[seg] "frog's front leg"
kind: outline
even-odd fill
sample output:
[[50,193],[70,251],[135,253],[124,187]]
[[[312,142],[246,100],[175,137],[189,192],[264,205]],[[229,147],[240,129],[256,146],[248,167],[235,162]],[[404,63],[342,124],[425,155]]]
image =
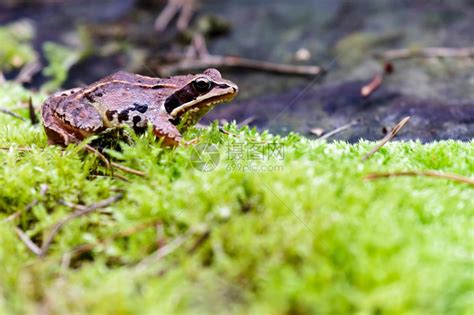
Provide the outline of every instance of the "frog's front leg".
[[158,115],[148,119],[148,121],[152,124],[154,133],[157,138],[162,139],[162,143],[166,146],[170,146],[172,147],[177,146],[182,139],[182,135],[181,134],[175,125],[174,125],[169,121],[170,117],[166,115]]

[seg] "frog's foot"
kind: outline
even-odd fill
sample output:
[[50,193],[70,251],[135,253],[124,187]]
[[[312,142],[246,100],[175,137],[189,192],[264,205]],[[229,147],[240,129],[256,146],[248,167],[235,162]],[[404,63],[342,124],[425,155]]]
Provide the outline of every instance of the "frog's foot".
[[183,141],[182,143],[186,146],[194,145],[195,144],[199,143],[201,139],[198,137],[193,139],[192,139],[188,141]]
[[108,148],[117,150],[121,150],[120,146],[120,142],[124,142],[129,145],[133,145],[134,141],[132,137],[126,128],[122,126],[108,128],[98,134],[96,138],[91,141],[90,144],[97,148],[101,150],[104,148]]

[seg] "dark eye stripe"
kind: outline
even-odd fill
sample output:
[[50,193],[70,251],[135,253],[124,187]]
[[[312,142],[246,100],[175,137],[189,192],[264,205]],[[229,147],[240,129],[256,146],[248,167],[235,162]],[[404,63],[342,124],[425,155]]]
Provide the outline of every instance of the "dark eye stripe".
[[184,104],[192,101],[196,99],[200,94],[196,91],[194,89],[191,85],[187,85],[180,90],[174,93],[173,95],[169,96],[165,102],[165,108],[168,113],[170,113],[176,108]]
[[180,101],[174,94],[172,95],[166,99],[165,104],[165,108],[168,113],[171,113],[173,110],[174,109],[180,106]]

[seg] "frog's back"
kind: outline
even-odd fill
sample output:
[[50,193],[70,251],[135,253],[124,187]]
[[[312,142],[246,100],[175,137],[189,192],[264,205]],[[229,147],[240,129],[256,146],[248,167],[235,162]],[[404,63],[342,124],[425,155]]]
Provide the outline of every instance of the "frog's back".
[[115,81],[119,81],[131,83],[135,84],[137,83],[141,84],[154,85],[159,83],[160,79],[127,72],[125,71],[119,71],[112,74],[101,79],[90,85],[91,87],[102,83],[112,83]]
[[99,112],[104,122],[104,125],[108,127],[114,127],[126,124],[132,127],[142,128],[146,126],[146,116],[155,115],[161,113],[163,101],[169,93],[168,88],[160,83],[160,79],[130,73],[121,71],[107,77],[88,86],[78,93],[72,96],[76,99],[90,104]]

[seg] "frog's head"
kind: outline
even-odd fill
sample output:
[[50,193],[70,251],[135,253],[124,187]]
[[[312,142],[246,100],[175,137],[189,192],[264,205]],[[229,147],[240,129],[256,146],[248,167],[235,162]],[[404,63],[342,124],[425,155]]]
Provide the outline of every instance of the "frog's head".
[[165,99],[163,106],[167,113],[172,117],[174,122],[184,127],[190,126],[196,123],[210,110],[218,104],[231,101],[236,95],[238,91],[237,85],[230,81],[223,79],[219,71],[215,69],[207,69],[201,74],[182,76],[178,76],[170,78],[176,86],[175,91]]

